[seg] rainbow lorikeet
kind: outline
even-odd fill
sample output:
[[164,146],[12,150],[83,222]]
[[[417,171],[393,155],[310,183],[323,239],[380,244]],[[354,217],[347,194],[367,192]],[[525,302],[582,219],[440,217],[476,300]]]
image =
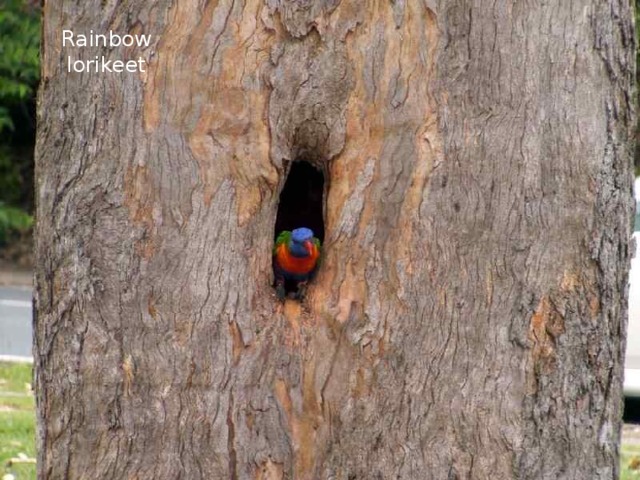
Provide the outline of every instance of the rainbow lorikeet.
[[300,299],[303,294],[303,290],[307,282],[316,274],[321,251],[321,241],[315,237],[311,229],[302,227],[289,231],[282,231],[277,237],[273,251],[273,265],[277,295],[279,299],[284,300],[286,293],[286,287],[292,286],[291,290],[295,290],[294,297]]

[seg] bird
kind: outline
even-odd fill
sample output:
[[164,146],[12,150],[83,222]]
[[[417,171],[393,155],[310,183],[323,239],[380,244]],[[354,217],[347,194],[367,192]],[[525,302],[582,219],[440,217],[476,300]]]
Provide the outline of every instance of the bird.
[[273,251],[273,266],[277,296],[281,301],[286,297],[286,285],[293,285],[295,299],[302,299],[305,286],[313,277],[317,270],[321,253],[321,241],[315,237],[312,230],[302,226],[291,231],[285,230],[278,234]]

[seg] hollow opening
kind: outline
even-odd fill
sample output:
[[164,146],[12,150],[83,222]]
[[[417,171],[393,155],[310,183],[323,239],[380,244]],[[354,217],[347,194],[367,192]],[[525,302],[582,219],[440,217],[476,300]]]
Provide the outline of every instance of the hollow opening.
[[[323,242],[325,233],[323,211],[325,184],[324,174],[307,161],[299,160],[293,162],[281,193],[274,229],[275,239],[283,231],[293,231],[303,227],[311,230],[314,236]],[[274,284],[279,298],[293,295],[293,298],[301,299],[304,294],[304,285],[315,276],[316,268],[303,261],[299,264],[291,263],[285,268],[280,262],[292,262],[284,258],[274,257]],[[290,254],[302,259],[299,255],[292,250]]]
[[291,168],[281,194],[275,225],[275,237],[284,230],[292,231],[297,228],[305,227],[311,229],[316,237],[322,242],[324,238],[323,202],[324,186],[324,176],[322,172],[303,159],[292,163]]

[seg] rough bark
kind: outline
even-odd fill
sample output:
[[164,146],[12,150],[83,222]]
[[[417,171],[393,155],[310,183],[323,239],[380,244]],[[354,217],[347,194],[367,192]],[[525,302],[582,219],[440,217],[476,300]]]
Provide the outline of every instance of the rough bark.
[[[345,0],[253,0],[120,2],[95,0],[84,2],[46,2],[37,153],[37,246],[35,352],[38,413],[39,478],[191,479],[614,479],[617,471],[631,217],[634,48],[632,17],[627,0],[550,2],[400,0],[362,4]],[[277,303],[271,286],[270,251],[279,195],[292,160],[305,157],[327,174],[325,259],[304,303]],[[112,31],[153,35],[149,49],[61,49],[62,28],[80,33]],[[63,69],[68,54],[118,59],[144,57],[150,63],[146,74],[68,74]]]

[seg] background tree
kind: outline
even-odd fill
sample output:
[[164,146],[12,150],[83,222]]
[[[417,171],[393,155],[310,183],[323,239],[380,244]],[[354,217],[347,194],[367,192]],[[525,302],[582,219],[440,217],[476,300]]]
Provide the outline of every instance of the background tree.
[[[39,478],[440,479],[615,478],[622,405],[621,385],[632,201],[634,38],[630,5],[626,0],[566,2],[406,1],[368,3],[329,1],[111,2],[46,2],[37,155],[37,271],[35,356],[39,430]],[[271,250],[281,191],[295,162],[305,161],[322,173],[325,255],[320,272],[304,303],[277,303],[271,285]],[[151,34],[149,48],[61,48],[61,30]],[[143,74],[71,74],[64,72],[68,58],[147,59],[150,68]],[[281,202],[280,209],[291,211],[296,202]]]
[[[634,163],[636,176],[640,176],[640,147],[639,149],[640,142],[637,141],[640,139],[640,122],[638,122],[636,126],[635,142],[636,148],[635,147]],[[640,50],[638,47],[639,42],[638,37],[639,33],[638,26],[640,23],[639,17],[640,13],[640,0],[635,0],[634,4],[635,8],[636,40],[636,65],[638,65],[638,57],[640,57]],[[640,74],[636,68],[636,96],[638,91],[638,85],[640,82]]]
[[35,138],[35,91],[39,78],[40,9],[32,3],[21,0],[4,0],[0,12],[0,259],[4,256],[2,250],[7,244],[30,237],[29,229],[32,223],[31,214],[33,205],[33,150]]

